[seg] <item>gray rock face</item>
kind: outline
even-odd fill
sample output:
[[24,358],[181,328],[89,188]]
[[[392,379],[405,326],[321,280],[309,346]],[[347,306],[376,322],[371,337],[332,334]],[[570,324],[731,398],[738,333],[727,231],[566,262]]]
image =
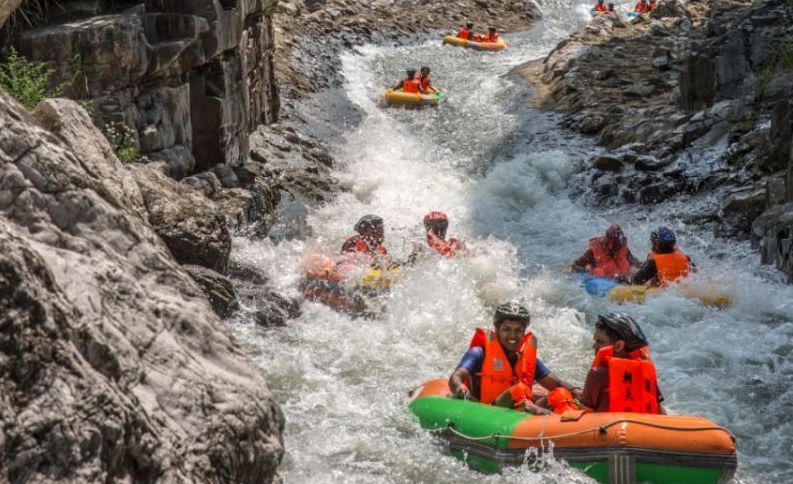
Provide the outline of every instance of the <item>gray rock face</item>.
[[[198,287],[180,267],[135,205],[140,199],[124,166],[111,154],[102,167],[98,154],[110,149],[97,129],[83,131],[62,122],[59,135],[37,126],[23,108],[0,93],[0,349],[0,475],[12,482],[272,482],[283,453],[281,438],[284,420],[261,378],[220,324]],[[59,101],[39,113],[69,109]],[[57,125],[55,118],[43,118],[43,125]],[[71,112],[82,112],[74,103]]]
[[237,166],[247,158],[247,134],[259,124],[276,122],[280,105],[273,70],[274,42],[271,21],[264,1],[227,2],[215,0],[192,0],[186,2],[166,1],[150,2],[120,13],[113,10],[112,2],[95,2],[94,8],[78,9],[68,2],[70,19],[63,20],[53,17],[54,24],[20,33],[18,49],[28,58],[47,63],[55,72],[56,82],[66,82],[68,97],[90,99],[102,121],[126,125],[134,130],[136,145],[147,158],[167,161],[174,177],[179,178],[208,169],[219,163]]
[[218,316],[225,319],[229,317],[233,312],[239,308],[239,303],[237,299],[237,294],[231,281],[223,275],[204,267],[192,265],[184,265],[183,267],[204,292],[206,294],[213,309]]
[[0,28],[3,26],[8,18],[16,9],[22,2],[22,0],[9,0],[3,1],[0,5]]

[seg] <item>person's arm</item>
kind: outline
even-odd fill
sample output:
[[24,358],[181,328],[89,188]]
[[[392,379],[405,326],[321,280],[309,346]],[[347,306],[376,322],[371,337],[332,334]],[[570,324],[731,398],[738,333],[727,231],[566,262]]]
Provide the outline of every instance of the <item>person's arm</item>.
[[697,265],[693,262],[689,256],[687,254],[686,258],[687,257],[691,270],[692,273],[697,273],[698,271]]
[[563,387],[570,391],[577,398],[579,398],[581,394],[581,389],[573,386],[552,373],[539,359],[536,360],[535,377],[535,381],[550,391],[558,387]]
[[656,265],[654,261],[650,256],[647,259],[631,279],[631,283],[637,285],[641,285],[645,283],[653,278],[657,276],[657,270]]
[[642,264],[642,263],[639,259],[634,256],[630,250],[628,250],[628,256],[629,262],[631,267],[639,268]]
[[583,405],[594,411],[598,410],[603,397],[606,383],[607,372],[601,368],[592,368],[588,373],[585,382],[581,398],[578,399]]
[[401,89],[403,84],[403,81],[399,81],[396,85],[391,88],[391,89],[396,90]]
[[455,397],[465,399],[476,400],[467,384],[472,384],[472,376],[480,371],[484,360],[484,352],[483,348],[477,346],[469,349],[463,357],[455,370],[450,377],[449,382],[449,387]]
[[594,256],[593,252],[589,249],[583,254],[583,255],[573,262],[572,267],[572,272],[588,272],[592,266],[593,267],[595,263]]

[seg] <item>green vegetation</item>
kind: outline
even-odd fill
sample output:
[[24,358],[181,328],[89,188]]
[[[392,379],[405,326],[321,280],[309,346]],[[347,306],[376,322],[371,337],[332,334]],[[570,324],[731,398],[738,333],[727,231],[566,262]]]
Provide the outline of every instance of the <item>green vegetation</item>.
[[763,96],[767,90],[776,73],[782,70],[793,70],[793,38],[786,37],[773,43],[770,49],[770,61],[768,66],[755,77],[755,92],[757,96]]
[[755,92],[757,96],[763,96],[767,90],[770,83],[774,76],[775,72],[771,67],[765,69],[756,76],[755,81]]
[[10,47],[4,59],[0,64],[0,85],[6,92],[24,105],[28,110],[32,110],[43,98],[61,95],[62,91],[61,87],[55,88],[49,88],[53,71],[43,63],[31,62],[17,52],[14,48]]
[[131,128],[123,125],[119,126],[108,123],[101,130],[110,143],[115,153],[121,162],[126,164],[138,162],[141,157],[140,153],[136,146],[134,134]]

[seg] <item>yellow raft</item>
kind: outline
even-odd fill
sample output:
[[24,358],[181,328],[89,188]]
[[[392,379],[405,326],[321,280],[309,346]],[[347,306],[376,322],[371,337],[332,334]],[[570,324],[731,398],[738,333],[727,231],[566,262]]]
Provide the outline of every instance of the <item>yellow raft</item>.
[[427,94],[413,93],[405,93],[400,89],[397,90],[391,89],[386,90],[383,95],[384,100],[387,106],[392,107],[401,107],[414,108],[427,106],[432,107],[437,107],[441,101],[445,100],[447,97],[443,89],[436,88],[435,92]]
[[498,51],[504,49],[508,44],[501,38],[496,42],[479,42],[466,40],[453,35],[448,35],[443,37],[443,43],[446,44],[462,47],[471,48],[478,50]]
[[362,289],[374,290],[378,290],[378,291],[390,289],[392,285],[396,283],[398,279],[399,272],[396,267],[386,269],[374,268],[367,271],[361,279],[358,287]]
[[[699,300],[701,303],[718,308],[724,308],[729,306],[733,303],[732,296],[720,291],[714,286],[697,287],[692,285],[679,285],[678,292],[686,298]],[[610,301],[620,304],[632,302],[640,304],[644,303],[648,295],[658,294],[664,290],[663,288],[648,287],[639,285],[618,285],[609,290],[606,296]]]

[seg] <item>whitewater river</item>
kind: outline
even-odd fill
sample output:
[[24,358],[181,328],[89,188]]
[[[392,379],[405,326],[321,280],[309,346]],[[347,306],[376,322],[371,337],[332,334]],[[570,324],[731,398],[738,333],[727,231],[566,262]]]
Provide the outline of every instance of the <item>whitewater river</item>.
[[[518,468],[499,476],[483,476],[448,456],[404,409],[408,391],[428,379],[449,376],[465,349],[475,327],[489,324],[494,304],[511,299],[523,300],[534,316],[531,328],[539,338],[539,356],[558,375],[581,384],[592,355],[591,334],[596,313],[618,309],[610,303],[586,295],[579,286],[559,273],[564,264],[584,252],[587,239],[620,222],[635,254],[642,257],[649,248],[648,234],[659,223],[675,228],[681,246],[701,267],[700,275],[727,287],[737,302],[728,310],[714,310],[669,292],[642,305],[621,307],[638,319],[649,337],[667,407],[672,413],[701,414],[730,429],[739,440],[739,482],[793,482],[793,389],[793,292],[774,271],[759,265],[759,257],[747,244],[724,241],[681,221],[692,202],[670,204],[650,211],[645,207],[593,209],[567,194],[574,175],[598,149],[591,140],[557,128],[555,115],[530,108],[531,90],[514,71],[519,65],[545,55],[562,36],[585,21],[579,5],[571,16],[565,4],[544,5],[549,23],[526,33],[509,35],[510,48],[494,55],[444,46],[437,40],[417,41],[406,47],[365,47],[342,56],[345,88],[316,97],[305,107],[313,132],[325,135],[337,159],[335,175],[348,189],[329,204],[304,213],[285,204],[282,224],[305,224],[303,230],[276,229],[275,233],[294,235],[261,241],[235,238],[233,256],[259,265],[283,293],[297,298],[300,269],[309,252],[336,252],[360,216],[372,212],[386,219],[386,245],[396,257],[405,257],[422,234],[421,219],[429,210],[443,210],[451,217],[450,234],[466,239],[471,255],[451,260],[429,257],[410,269],[386,299],[384,316],[374,319],[353,319],[317,303],[302,303],[302,316],[282,328],[264,329],[239,316],[227,323],[258,365],[286,415],[286,455],[280,474],[289,482],[590,482],[587,476],[552,459],[541,474]],[[378,104],[378,92],[400,79],[406,66],[431,65],[433,82],[448,89],[449,101],[439,109],[416,111],[383,110]]]

